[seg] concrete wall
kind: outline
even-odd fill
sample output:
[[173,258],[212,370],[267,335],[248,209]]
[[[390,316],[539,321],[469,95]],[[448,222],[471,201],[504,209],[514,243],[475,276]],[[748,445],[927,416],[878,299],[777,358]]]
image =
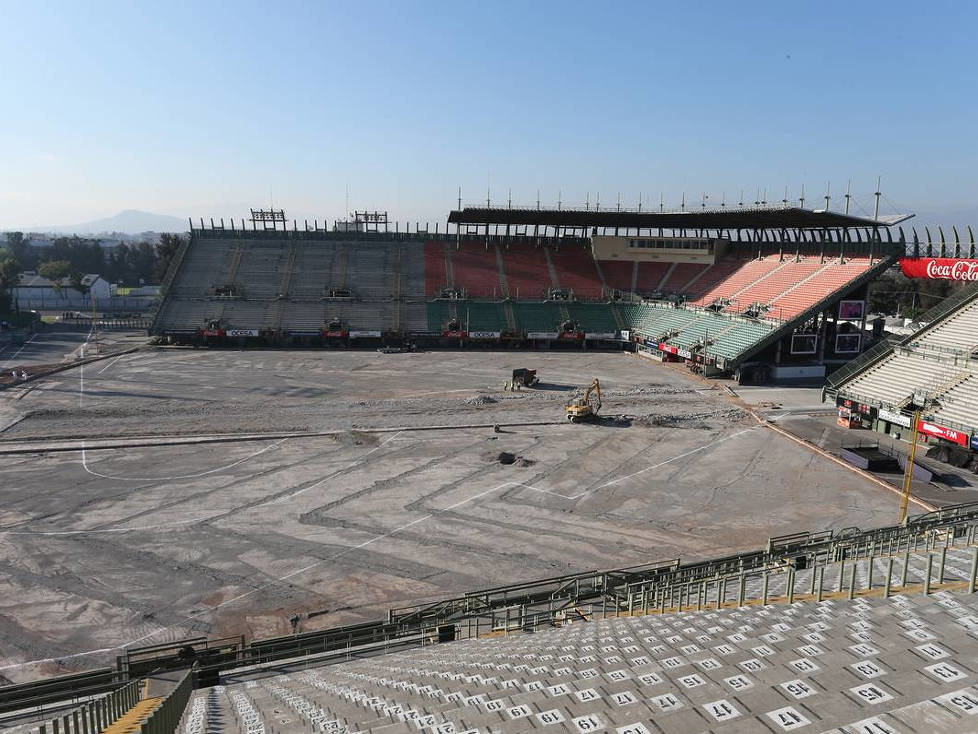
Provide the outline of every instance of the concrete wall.
[[679,247],[647,248],[629,247],[630,240],[649,240],[658,239],[651,237],[594,235],[591,239],[595,259],[649,262],[671,262],[713,264],[717,256],[723,256],[723,246],[715,247],[712,253],[707,250],[692,250]]

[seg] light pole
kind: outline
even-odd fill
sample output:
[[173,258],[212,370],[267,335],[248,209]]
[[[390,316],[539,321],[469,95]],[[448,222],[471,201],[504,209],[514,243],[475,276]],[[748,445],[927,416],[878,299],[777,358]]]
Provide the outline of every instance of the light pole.
[[900,504],[900,511],[898,524],[904,524],[906,521],[912,481],[917,443],[919,434],[918,429],[919,422],[922,410],[919,409],[913,412],[912,440],[906,466],[903,487]]
[[907,519],[916,450],[919,436],[919,426],[922,415],[934,408],[940,408],[939,404],[935,399],[935,393],[923,394],[918,393],[913,396],[912,401],[917,406],[913,413],[912,422],[912,441],[905,469],[903,491],[901,495],[900,510],[898,524],[904,524]]

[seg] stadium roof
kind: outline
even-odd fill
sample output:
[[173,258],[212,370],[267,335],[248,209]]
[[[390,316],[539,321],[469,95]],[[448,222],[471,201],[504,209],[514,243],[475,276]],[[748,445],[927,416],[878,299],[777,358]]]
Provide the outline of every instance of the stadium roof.
[[795,207],[730,208],[722,209],[698,209],[686,211],[650,212],[607,210],[553,209],[477,207],[466,207],[460,210],[452,210],[447,222],[457,224],[488,224],[587,227],[610,227],[656,229],[714,229],[725,230],[748,229],[828,229],[874,227],[890,227],[912,218],[912,213],[881,217],[877,220],[824,210],[812,210]]

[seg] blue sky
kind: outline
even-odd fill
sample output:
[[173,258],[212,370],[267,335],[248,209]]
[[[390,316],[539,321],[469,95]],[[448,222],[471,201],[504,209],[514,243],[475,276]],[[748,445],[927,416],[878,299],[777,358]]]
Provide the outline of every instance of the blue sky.
[[787,3],[509,3],[29,2],[0,0],[0,151],[0,227],[72,223],[132,208],[184,216],[237,216],[272,199],[292,217],[342,217],[348,187],[350,208],[387,208],[396,219],[443,220],[461,185],[465,200],[505,200],[510,187],[515,201],[582,201],[587,197],[634,206],[640,198],[675,206],[685,190],[688,200],[754,198],[757,187],[768,189],[768,199],[797,198],[802,182],[815,206],[831,180],[834,209],[851,177],[857,210],[869,211],[877,174],[883,176],[884,208],[933,213],[978,209],[978,101],[973,36],[978,20],[976,4],[943,2]]

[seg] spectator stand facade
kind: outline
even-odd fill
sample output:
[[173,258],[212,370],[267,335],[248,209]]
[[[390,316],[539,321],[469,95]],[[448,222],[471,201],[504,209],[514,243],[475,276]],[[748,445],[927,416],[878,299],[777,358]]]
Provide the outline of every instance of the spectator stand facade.
[[[691,369],[709,374],[733,374],[745,381],[813,379],[860,353],[864,344],[866,286],[907,248],[901,229],[896,240],[886,222],[873,222],[790,209],[683,214],[684,229],[666,229],[671,214],[630,228],[628,213],[611,213],[622,227],[551,226],[551,210],[532,212],[544,223],[532,226],[455,224],[456,232],[447,236],[426,231],[329,231],[309,224],[260,228],[220,224],[193,226],[187,247],[178,252],[164,282],[164,299],[150,330],[170,342],[238,346],[273,344],[334,347],[411,346],[573,349],[605,348],[635,350],[654,359],[687,362]],[[731,226],[706,229],[708,223]]]
[[925,327],[896,342],[882,341],[859,358],[829,377],[822,399],[832,399],[861,425],[885,433],[897,433],[906,439],[913,431],[913,415],[920,409],[918,427],[922,441],[952,450],[949,457],[947,450],[939,459],[974,469],[978,458],[978,373],[978,284],[970,284],[920,318]]

